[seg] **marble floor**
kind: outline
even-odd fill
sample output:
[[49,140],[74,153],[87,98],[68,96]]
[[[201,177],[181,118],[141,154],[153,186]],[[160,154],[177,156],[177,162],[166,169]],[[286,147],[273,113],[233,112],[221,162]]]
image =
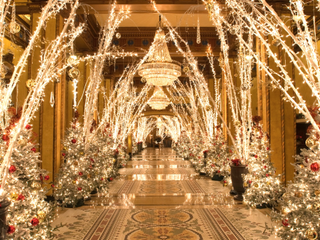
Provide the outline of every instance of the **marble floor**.
[[59,209],[53,226],[64,225],[56,231],[56,239],[61,240],[116,240],[154,240],[159,239],[182,240],[222,240],[253,239],[257,240],[264,239],[277,239],[271,229],[272,224],[268,216],[269,209],[262,210],[250,209],[241,203],[235,202],[229,194],[230,189],[223,187],[221,183],[204,176],[199,176],[188,162],[178,157],[172,149],[148,149],[143,150],[141,154],[135,156],[128,162],[127,167],[120,170],[120,176],[110,183],[110,193],[108,197],[102,197],[94,196],[81,207],[74,209]]

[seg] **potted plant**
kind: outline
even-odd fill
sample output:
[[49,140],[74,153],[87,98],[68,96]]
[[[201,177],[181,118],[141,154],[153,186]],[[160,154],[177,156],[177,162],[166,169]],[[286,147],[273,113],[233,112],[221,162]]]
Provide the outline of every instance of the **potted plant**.
[[241,163],[240,159],[233,159],[231,165],[230,163],[231,171],[231,177],[233,189],[235,190],[237,194],[234,198],[234,199],[239,201],[243,201],[243,197],[242,195],[245,191],[243,184],[244,183],[242,175],[247,173],[247,169],[245,165],[241,164]]

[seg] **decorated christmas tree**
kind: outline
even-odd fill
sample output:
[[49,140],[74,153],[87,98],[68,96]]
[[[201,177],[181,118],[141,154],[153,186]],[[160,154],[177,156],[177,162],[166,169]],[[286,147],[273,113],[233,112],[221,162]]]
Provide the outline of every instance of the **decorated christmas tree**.
[[248,173],[244,177],[244,185],[247,189],[244,195],[245,202],[249,205],[253,207],[262,207],[268,205],[273,207],[277,204],[277,200],[281,197],[284,192],[284,189],[282,185],[280,180],[280,176],[275,175],[276,170],[270,160],[270,156],[269,139],[267,134],[263,132],[262,126],[258,122],[262,119],[258,116],[254,116],[252,123],[252,130],[250,146],[250,155],[247,161],[247,165]]
[[77,119],[75,119],[68,130],[63,145],[63,164],[62,164],[58,174],[58,180],[55,185],[55,189],[54,194],[56,200],[61,201],[63,206],[78,206],[83,204],[84,198],[88,198],[90,196],[90,192],[95,189],[94,182],[91,177],[94,160],[92,157],[92,152],[89,151],[85,152],[85,146],[83,133],[83,129]]
[[127,145],[123,145],[125,144],[121,145],[120,144],[119,149],[118,162],[118,167],[121,168],[125,167],[130,157],[128,153],[127,154],[127,149],[128,149]]
[[212,145],[208,151],[207,156],[207,164],[206,166],[207,174],[215,180],[222,180],[223,177],[226,177],[230,175],[230,167],[228,163],[229,159],[228,157],[229,155],[227,144],[225,143],[221,128],[222,127],[218,126],[216,128],[217,133],[214,140],[211,145]]
[[116,177],[118,173],[118,160],[119,150],[116,143],[115,142],[113,136],[113,132],[111,128],[107,127],[101,136],[104,143],[104,146],[102,150],[104,157],[104,165],[102,169],[103,169],[104,178],[110,180],[108,181],[112,181],[114,177]]
[[[38,167],[41,163],[38,147],[34,142],[35,133],[34,135],[31,125],[26,125],[22,131],[16,144],[11,157],[12,161],[9,171],[9,175],[6,180],[7,198],[11,203],[8,209],[7,222],[8,228],[7,233],[7,237],[11,239],[53,239],[53,230],[50,223],[53,218],[53,205],[45,201],[46,195],[49,189],[42,186],[49,183],[50,179],[48,172]],[[0,138],[1,155],[4,154],[11,139],[10,138],[11,131],[15,124],[19,121],[20,115],[14,108],[10,108],[9,111],[12,117],[7,128],[1,131]]]
[[108,186],[108,181],[104,173],[105,161],[105,155],[103,149],[105,145],[105,143],[104,139],[101,134],[97,133],[93,139],[92,138],[90,146],[87,150],[86,153],[86,157],[90,160],[90,164],[87,177],[89,182],[90,180],[93,187],[91,193],[95,193],[98,192],[99,194],[106,195],[108,192],[107,184]]
[[[281,226],[276,229],[277,235],[283,239],[295,239],[299,240],[310,239],[319,239],[320,227],[320,162],[319,158],[320,154],[320,147],[319,142],[320,138],[320,134],[313,129],[313,127],[309,127],[308,132],[310,137],[306,140],[306,144],[309,149],[302,149],[301,155],[296,156],[294,184],[293,182],[287,186],[286,192],[282,197],[280,203],[282,207],[281,213],[273,212],[272,216],[274,220],[278,220]],[[315,113],[314,118],[318,125],[319,123],[319,115]]]
[[176,148],[177,154],[181,157],[185,159],[189,159],[190,155],[190,153],[192,158],[191,147],[191,142],[188,136],[184,130],[181,134],[179,139],[177,143],[176,144]]

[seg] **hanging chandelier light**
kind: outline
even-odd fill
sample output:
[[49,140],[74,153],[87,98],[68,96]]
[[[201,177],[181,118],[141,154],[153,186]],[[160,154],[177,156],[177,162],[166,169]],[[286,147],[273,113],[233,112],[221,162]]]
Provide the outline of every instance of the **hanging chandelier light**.
[[160,16],[159,28],[156,32],[154,40],[151,47],[153,50],[150,54],[147,61],[139,68],[138,74],[144,79],[145,79],[148,84],[152,84],[156,86],[161,86],[172,85],[175,80],[181,75],[181,68],[179,63],[172,60],[167,46],[164,32],[161,28],[161,18]]
[[148,104],[152,109],[158,110],[162,110],[166,108],[170,103],[169,99],[168,98],[161,88],[161,87],[156,86],[155,90],[151,98],[149,99]]

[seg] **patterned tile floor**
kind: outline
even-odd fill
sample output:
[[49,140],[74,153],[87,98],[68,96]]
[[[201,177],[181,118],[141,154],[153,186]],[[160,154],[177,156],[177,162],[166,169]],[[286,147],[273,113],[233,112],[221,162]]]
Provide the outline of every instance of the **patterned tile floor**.
[[82,207],[75,209],[59,209],[57,218],[52,225],[65,224],[56,233],[57,240],[147,240],[165,239],[176,240],[223,240],[252,239],[256,240],[265,239],[277,239],[270,230],[272,224],[268,216],[268,210],[253,210],[233,200],[229,194],[229,189],[222,186],[220,182],[213,181],[207,177],[196,174],[188,161],[179,158],[172,149],[144,149],[141,154],[134,156],[125,169],[120,170],[120,177],[110,183],[110,196],[106,198],[95,196]]

